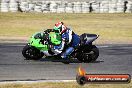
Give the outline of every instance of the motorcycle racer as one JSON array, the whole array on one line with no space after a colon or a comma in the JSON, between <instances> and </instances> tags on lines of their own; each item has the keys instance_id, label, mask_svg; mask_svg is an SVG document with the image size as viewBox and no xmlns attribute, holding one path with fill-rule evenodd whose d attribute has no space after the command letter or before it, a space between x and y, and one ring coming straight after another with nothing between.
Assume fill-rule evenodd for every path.
<instances>
[{"instance_id":1,"label":"motorcycle racer","mask_svg":"<svg viewBox=\"0 0 132 88\"><path fill-rule=\"evenodd\" d=\"M61 56L63 58L67 61L69 60L68 56L73 52L75 47L79 45L80 41L80 39L78 35L74 33L71 29L65 26L63 22L60 22L56 23L53 29L55 33L59 33L60 34L62 39L60 40L62 40L60 45L56 46L54 46L54 50L57 51L58 51L59 54L61 52L62 53ZM65 45L69 45L69 46L63 53L62 50L64 49Z\"/></svg>"}]
</instances>

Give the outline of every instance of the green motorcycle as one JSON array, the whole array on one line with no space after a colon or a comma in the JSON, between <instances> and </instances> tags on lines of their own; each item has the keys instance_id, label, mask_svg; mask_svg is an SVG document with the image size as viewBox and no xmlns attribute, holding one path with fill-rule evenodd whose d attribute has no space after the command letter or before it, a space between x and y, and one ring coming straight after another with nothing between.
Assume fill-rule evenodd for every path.
<instances>
[{"instance_id":1,"label":"green motorcycle","mask_svg":"<svg viewBox=\"0 0 132 88\"><path fill-rule=\"evenodd\" d=\"M47 37L45 38L44 38L43 33L39 32L40 33L37 33L33 35L32 36L29 40L29 43L24 47L22 51L22 55L27 59L31 59L36 60L40 59L44 56L55 56L60 57L61 55L61 53L59 54L54 53L52 50L53 47L52 46L56 45L60 45L61 43L61 38L60 34L55 33L53 32L49 32ZM84 62L92 62L96 60L98 58L99 54L99 50L96 46L91 43L99 37L99 36L95 34L87 34L85 33L77 37L81 38L79 43L81 43L77 45L80 45L76 47L74 51L69 57L77 58L79 61ZM64 50L69 47L69 45L65 45ZM44 42L44 40L42 39L46 39L48 40L45 40L49 42Z\"/></svg>"}]
</instances>

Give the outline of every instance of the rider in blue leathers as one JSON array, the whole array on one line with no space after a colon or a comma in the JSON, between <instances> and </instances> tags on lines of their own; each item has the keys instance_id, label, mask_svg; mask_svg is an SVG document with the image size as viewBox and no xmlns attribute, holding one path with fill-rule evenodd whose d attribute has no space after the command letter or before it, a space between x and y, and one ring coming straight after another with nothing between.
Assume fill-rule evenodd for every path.
<instances>
[{"instance_id":1,"label":"rider in blue leathers","mask_svg":"<svg viewBox=\"0 0 132 88\"><path fill-rule=\"evenodd\" d=\"M57 51L59 52L57 53L61 53L61 57L65 59L67 62L69 60L68 56L74 51L75 47L77 47L80 43L80 39L78 35L74 33L71 29L66 27L63 22L58 22L57 24L56 22L54 29L53 27L54 32L59 33L61 35L62 41L60 45L56 46L54 46L54 50ZM62 50L64 49L65 45L69 45L69 46L63 53Z\"/></svg>"}]
</instances>

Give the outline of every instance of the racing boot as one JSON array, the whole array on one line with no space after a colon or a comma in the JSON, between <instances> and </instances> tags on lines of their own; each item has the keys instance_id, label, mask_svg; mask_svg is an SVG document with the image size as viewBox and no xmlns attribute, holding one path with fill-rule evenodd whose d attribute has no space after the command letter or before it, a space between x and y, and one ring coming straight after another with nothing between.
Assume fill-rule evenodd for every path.
<instances>
[{"instance_id":1,"label":"racing boot","mask_svg":"<svg viewBox=\"0 0 132 88\"><path fill-rule=\"evenodd\" d=\"M50 55L48 51L45 51L41 50L42 54L43 52L45 56L52 56L51 53Z\"/></svg>"},{"instance_id":2,"label":"racing boot","mask_svg":"<svg viewBox=\"0 0 132 88\"><path fill-rule=\"evenodd\" d=\"M64 59L63 63L68 64L70 63L70 59L69 56L74 50L74 48L72 47L70 47L67 49L66 50L62 55L61 57Z\"/></svg>"}]
</instances>

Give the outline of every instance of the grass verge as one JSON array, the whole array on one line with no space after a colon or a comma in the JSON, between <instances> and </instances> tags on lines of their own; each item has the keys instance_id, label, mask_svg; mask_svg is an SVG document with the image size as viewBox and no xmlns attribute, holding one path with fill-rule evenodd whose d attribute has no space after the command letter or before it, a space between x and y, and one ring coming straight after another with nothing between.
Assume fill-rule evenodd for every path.
<instances>
[{"instance_id":1,"label":"grass verge","mask_svg":"<svg viewBox=\"0 0 132 88\"><path fill-rule=\"evenodd\" d=\"M132 14L56 14L46 13L48 14L36 13L0 13L0 39L12 39L10 40L17 39L23 39L27 40L32 34L38 31L42 31L42 29L53 28L54 24L59 21L63 21L66 25L70 26L77 34L88 33L93 33L101 35L100 36L96 43L132 43Z\"/></svg>"},{"instance_id":2,"label":"grass verge","mask_svg":"<svg viewBox=\"0 0 132 88\"><path fill-rule=\"evenodd\" d=\"M61 83L55 82L45 82L43 83L39 83L25 84L0 84L0 88L132 88L132 83L128 84L86 84L83 86L78 85L76 82L59 82Z\"/></svg>"}]
</instances>

